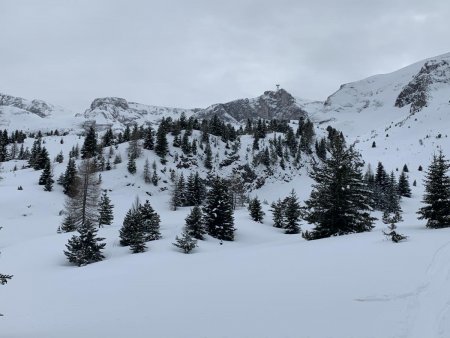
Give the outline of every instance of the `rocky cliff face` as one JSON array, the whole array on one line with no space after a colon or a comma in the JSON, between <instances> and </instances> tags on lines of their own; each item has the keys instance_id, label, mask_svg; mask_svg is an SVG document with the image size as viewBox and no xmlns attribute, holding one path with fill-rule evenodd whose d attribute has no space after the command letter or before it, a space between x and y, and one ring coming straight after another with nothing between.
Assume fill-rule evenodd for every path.
<instances>
[{"instance_id":1,"label":"rocky cliff face","mask_svg":"<svg viewBox=\"0 0 450 338\"><path fill-rule=\"evenodd\" d=\"M248 99L240 99L226 103L216 104L200 111L198 115L203 118L209 118L215 115L228 122L242 122L249 118L252 119L260 118L269 119L298 119L307 116L307 112L297 103L295 98L289 93L283 89L275 91L267 91L262 95L256 98Z\"/></svg>"},{"instance_id":2,"label":"rocky cliff face","mask_svg":"<svg viewBox=\"0 0 450 338\"><path fill-rule=\"evenodd\" d=\"M98 98L93 101L88 109L82 114L77 115L88 120L92 120L96 121L97 125L109 125L115 128L120 128L128 124L136 123L141 124L157 121L163 117L167 117L178 118L183 112L186 116L190 116L196 112L196 109L190 109L174 108L153 106L130 102L122 98L112 97L108 97L104 98Z\"/></svg>"},{"instance_id":3,"label":"rocky cliff face","mask_svg":"<svg viewBox=\"0 0 450 338\"><path fill-rule=\"evenodd\" d=\"M40 117L47 117L51 115L54 111L61 110L56 108L56 107L41 100L34 100L30 101L22 98L4 94L0 94L0 106L15 107L31 113L35 114Z\"/></svg>"},{"instance_id":4,"label":"rocky cliff face","mask_svg":"<svg viewBox=\"0 0 450 338\"><path fill-rule=\"evenodd\" d=\"M396 99L395 106L400 108L410 104L410 113L414 114L420 111L425 107L426 107L430 98L430 92L434 89L432 88L444 84L450 84L450 66L449 61L445 59L439 60L431 60L426 62L420 70L406 86L405 86Z\"/></svg>"}]
</instances>

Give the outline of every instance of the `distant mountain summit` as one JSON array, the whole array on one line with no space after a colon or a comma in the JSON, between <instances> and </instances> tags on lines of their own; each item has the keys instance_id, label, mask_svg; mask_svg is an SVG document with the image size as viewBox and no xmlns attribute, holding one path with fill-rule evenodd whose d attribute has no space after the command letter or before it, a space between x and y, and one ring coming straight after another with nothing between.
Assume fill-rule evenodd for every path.
<instances>
[{"instance_id":1,"label":"distant mountain summit","mask_svg":"<svg viewBox=\"0 0 450 338\"><path fill-rule=\"evenodd\" d=\"M165 117L179 118L183 112L187 117L192 115L199 110L197 109L193 109L173 108L147 105L133 102L129 102L125 99L116 97L107 97L103 98L98 98L93 101L88 109L83 114L77 114L78 117L82 117L88 120L96 121L96 125L111 125L116 128L120 128L128 124L137 123L142 124L155 121Z\"/></svg>"},{"instance_id":2,"label":"distant mountain summit","mask_svg":"<svg viewBox=\"0 0 450 338\"><path fill-rule=\"evenodd\" d=\"M240 99L225 103L215 104L203 110L198 113L199 117L205 118L209 118L215 115L224 120L230 122L241 122L250 119L262 118L265 119L285 119L289 120L296 119L307 116L307 112L303 107L299 105L294 97L284 89L280 89L276 91L267 91L262 95L255 98L247 99Z\"/></svg>"}]
</instances>

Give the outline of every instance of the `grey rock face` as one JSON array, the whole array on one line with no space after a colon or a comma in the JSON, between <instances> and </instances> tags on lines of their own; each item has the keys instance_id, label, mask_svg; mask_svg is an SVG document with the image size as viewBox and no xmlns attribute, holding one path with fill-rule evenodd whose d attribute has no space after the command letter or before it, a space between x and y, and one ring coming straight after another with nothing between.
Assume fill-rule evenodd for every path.
<instances>
[{"instance_id":1,"label":"grey rock face","mask_svg":"<svg viewBox=\"0 0 450 338\"><path fill-rule=\"evenodd\" d=\"M28 111L37 115L41 117L46 117L50 115L54 110L54 106L50 105L43 101L39 100L35 100L29 101L22 98L4 94L0 94L0 106L9 106L19 108Z\"/></svg>"},{"instance_id":2,"label":"grey rock face","mask_svg":"<svg viewBox=\"0 0 450 338\"><path fill-rule=\"evenodd\" d=\"M267 91L262 95L253 99L240 99L226 103L213 105L199 112L199 117L206 118L210 118L216 115L220 118L228 122L242 122L249 118L252 119L260 118L269 119L298 119L307 115L307 112L297 105L295 98L283 89L275 91Z\"/></svg>"},{"instance_id":3,"label":"grey rock face","mask_svg":"<svg viewBox=\"0 0 450 338\"><path fill-rule=\"evenodd\" d=\"M446 84L450 83L450 64L445 60L431 60L426 62L422 68L402 90L396 99L395 106L400 108L410 104L410 113L414 114L426 107L428 103L430 90L433 84L446 83Z\"/></svg>"}]
</instances>

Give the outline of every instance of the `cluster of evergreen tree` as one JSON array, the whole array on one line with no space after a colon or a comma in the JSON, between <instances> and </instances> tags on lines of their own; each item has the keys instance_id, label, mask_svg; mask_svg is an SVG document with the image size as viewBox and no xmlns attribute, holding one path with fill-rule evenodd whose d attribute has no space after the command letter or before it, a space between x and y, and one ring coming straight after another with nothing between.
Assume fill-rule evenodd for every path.
<instances>
[{"instance_id":1,"label":"cluster of evergreen tree","mask_svg":"<svg viewBox=\"0 0 450 338\"><path fill-rule=\"evenodd\" d=\"M285 234L298 234L301 230L300 226L301 210L300 204L294 190L292 190L290 194L282 200L280 199L272 203L271 206L272 218L274 223L273 227L285 229Z\"/></svg>"},{"instance_id":2,"label":"cluster of evergreen tree","mask_svg":"<svg viewBox=\"0 0 450 338\"><path fill-rule=\"evenodd\" d=\"M33 144L28 162L29 166L36 170L40 170L44 169L48 162L50 164L50 160L48 152L45 146L42 145L42 141L40 138L35 140Z\"/></svg>"},{"instance_id":3,"label":"cluster of evergreen tree","mask_svg":"<svg viewBox=\"0 0 450 338\"><path fill-rule=\"evenodd\" d=\"M406 174L408 170L405 164L397 182L394 172L387 174L382 163L379 162L375 173L374 175L369 167L364 177L365 182L373 194L373 207L377 210L385 212L389 214L393 214L397 212L401 212L400 201L401 197L411 198L411 191L408 178Z\"/></svg>"},{"instance_id":4,"label":"cluster of evergreen tree","mask_svg":"<svg viewBox=\"0 0 450 338\"><path fill-rule=\"evenodd\" d=\"M198 172L194 173L191 172L188 177L187 183L182 172L174 183L172 194L171 205L173 210L175 210L179 207L188 206L196 206L201 205L206 195L206 186L204 180L200 178Z\"/></svg>"},{"instance_id":5,"label":"cluster of evergreen tree","mask_svg":"<svg viewBox=\"0 0 450 338\"><path fill-rule=\"evenodd\" d=\"M364 180L361 170L363 163L360 156L353 147L346 147L345 142L334 140L329 149L330 157L321 163L314 165L311 175L315 182L313 189L304 209L304 219L315 226L312 231L306 231L302 234L305 239L310 240L359 232L370 231L373 227L374 218L369 215L373 204L372 194Z\"/></svg>"},{"instance_id":6,"label":"cluster of evergreen tree","mask_svg":"<svg viewBox=\"0 0 450 338\"><path fill-rule=\"evenodd\" d=\"M23 131L16 130L9 135L6 129L0 132L0 162L3 162L15 159L24 160L28 158L29 154L28 149L24 149L23 143L27 136ZM17 144L21 144L20 151Z\"/></svg>"},{"instance_id":7,"label":"cluster of evergreen tree","mask_svg":"<svg viewBox=\"0 0 450 338\"><path fill-rule=\"evenodd\" d=\"M450 177L447 175L450 168L450 164L440 149L439 153L434 155L431 163L426 173L425 184L425 193L423 199L424 206L418 211L419 219L423 219L427 220L426 226L429 228L439 228L450 227Z\"/></svg>"},{"instance_id":8,"label":"cluster of evergreen tree","mask_svg":"<svg viewBox=\"0 0 450 338\"><path fill-rule=\"evenodd\" d=\"M120 244L123 246L130 246L130 250L134 253L144 252L147 249L146 242L161 239L160 228L160 217L153 209L148 200L143 205L137 200L132 207L127 213L123 222L123 225L119 232L120 240Z\"/></svg>"}]
</instances>

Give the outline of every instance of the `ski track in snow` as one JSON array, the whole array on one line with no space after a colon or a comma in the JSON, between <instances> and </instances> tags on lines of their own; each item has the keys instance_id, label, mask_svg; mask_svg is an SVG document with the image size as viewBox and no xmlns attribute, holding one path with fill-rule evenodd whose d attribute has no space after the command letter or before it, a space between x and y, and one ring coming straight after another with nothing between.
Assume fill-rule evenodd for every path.
<instances>
[{"instance_id":1,"label":"ski track in snow","mask_svg":"<svg viewBox=\"0 0 450 338\"><path fill-rule=\"evenodd\" d=\"M353 299L358 302L376 302L407 301L405 312L404 328L402 333L397 337L408 338L416 338L433 337L448 338L450 313L450 291L446 292L450 283L450 241L439 247L435 252L431 260L426 269L424 281L416 288L412 291L399 294L372 296L357 298Z\"/></svg>"}]
</instances>

